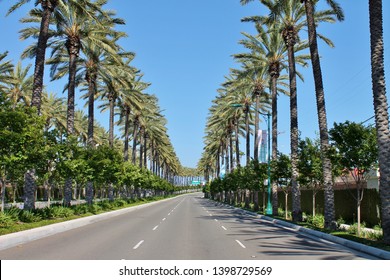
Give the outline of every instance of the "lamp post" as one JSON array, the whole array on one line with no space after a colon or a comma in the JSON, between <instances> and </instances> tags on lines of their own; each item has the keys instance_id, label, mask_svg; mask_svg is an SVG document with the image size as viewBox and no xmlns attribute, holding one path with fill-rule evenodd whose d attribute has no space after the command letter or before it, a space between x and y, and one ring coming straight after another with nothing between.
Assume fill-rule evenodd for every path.
<instances>
[{"instance_id":1,"label":"lamp post","mask_svg":"<svg viewBox=\"0 0 390 280\"><path fill-rule=\"evenodd\" d=\"M271 142L270 133L271 135L270 126L270 112L266 112L268 114L258 113L265 116L266 114L267 118L267 122L268 126L267 131L267 137L268 155L267 166L267 178L268 176L267 183L267 188L268 198L266 211L265 211L267 215L272 215L273 212L272 208L271 199L271 168L270 159L271 151L270 147ZM232 104L231 107L238 108L244 106L241 104ZM258 131L254 132L257 133L257 132Z\"/></svg>"},{"instance_id":2,"label":"lamp post","mask_svg":"<svg viewBox=\"0 0 390 280\"><path fill-rule=\"evenodd\" d=\"M273 211L272 212L271 195L271 175L270 170L271 172L270 163L270 154L271 156L270 149L270 114L268 111L267 115L268 123L268 133L267 131L268 137L268 168L267 172L268 178L268 184L267 188L268 196L268 200L267 204L266 213L267 215L271 215Z\"/></svg>"}]
</instances>

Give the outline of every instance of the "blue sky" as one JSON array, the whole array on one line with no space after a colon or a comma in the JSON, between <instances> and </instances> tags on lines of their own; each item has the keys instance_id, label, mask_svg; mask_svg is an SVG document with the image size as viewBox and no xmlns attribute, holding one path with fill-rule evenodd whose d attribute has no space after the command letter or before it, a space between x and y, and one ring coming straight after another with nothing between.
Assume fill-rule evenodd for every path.
<instances>
[{"instance_id":1,"label":"blue sky","mask_svg":"<svg viewBox=\"0 0 390 280\"><path fill-rule=\"evenodd\" d=\"M145 0L141 1L129 0L110 0L106 7L117 11L118 16L126 19L126 26L121 28L130 36L120 42L125 49L137 53L133 64L144 73L144 80L153 84L147 92L156 95L168 121L168 131L173 145L182 165L195 168L202 152L204 131L208 110L225 76L229 74L229 68L237 67L230 55L244 51L237 43L242 37L240 32L244 31L254 34L254 29L250 23L241 23L240 19L246 16L262 14L266 10L256 1L242 7L238 0L199 0L195 1L171 0ZM332 49L320 43L320 51L326 98L329 129L336 122L352 121L361 122L373 116L373 110L370 71L370 58L368 10L368 0L340 1L345 13L345 22L331 24L324 24L319 28L319 32L332 39L336 47ZM18 21L33 5L34 1L6 18L5 14L12 1L2 0L0 4L0 26L4 40L0 43L0 53L9 50L9 56L16 64L22 51L30 43L18 40L18 32L23 26ZM299 69L305 75L305 83L298 82L299 129L302 137L315 137L318 128L315 104L314 88L311 68ZM289 154L289 98L280 95L278 107L279 117L279 151ZM384 21L386 73L389 73L389 63L390 13L390 1L383 1ZM61 94L63 83L50 83L47 69L45 81L49 90ZM103 126L108 127L108 115L100 114L96 117ZM77 103L81 108L85 102L81 100Z\"/></svg>"}]
</instances>

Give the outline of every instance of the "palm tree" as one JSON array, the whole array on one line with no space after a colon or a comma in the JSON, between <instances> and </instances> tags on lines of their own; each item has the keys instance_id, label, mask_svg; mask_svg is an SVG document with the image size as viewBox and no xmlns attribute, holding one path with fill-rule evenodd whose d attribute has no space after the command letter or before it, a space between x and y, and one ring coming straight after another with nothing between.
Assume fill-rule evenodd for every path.
<instances>
[{"instance_id":1,"label":"palm tree","mask_svg":"<svg viewBox=\"0 0 390 280\"><path fill-rule=\"evenodd\" d=\"M44 91L42 93L42 101L41 112L42 116L44 116L46 120L45 129L47 131L53 127L58 130L62 132L66 132L66 109L65 100L56 96L56 94L52 93L48 93Z\"/></svg>"},{"instance_id":2,"label":"palm tree","mask_svg":"<svg viewBox=\"0 0 390 280\"><path fill-rule=\"evenodd\" d=\"M5 59L8 53L9 52L4 52L6 53L0 54L0 93L5 93L6 89L13 83L13 78L12 80L11 74L14 68L14 66L11 61L6 61L2 62L3 59Z\"/></svg>"},{"instance_id":3,"label":"palm tree","mask_svg":"<svg viewBox=\"0 0 390 280\"><path fill-rule=\"evenodd\" d=\"M299 0L283 0L279 1L275 0L270 1L266 0L260 0L270 11L269 16L259 16L244 18L243 21L250 21L262 23L271 26L280 32L287 47L288 61L288 67L290 86L290 136L291 156L292 176L291 180L293 205L292 214L294 222L302 220L302 213L300 203L300 190L297 182L298 174L297 162L298 160L298 112L297 108L296 63L295 53L297 50L296 45L299 41L298 33L307 26L307 22L305 18L305 8ZM330 21L334 18L326 12L318 11L314 14L315 23L317 24L322 21ZM330 40L319 34L317 35L328 44L332 44ZM241 4L245 4L253 0L241 0Z\"/></svg>"},{"instance_id":4,"label":"palm tree","mask_svg":"<svg viewBox=\"0 0 390 280\"><path fill-rule=\"evenodd\" d=\"M43 86L44 69L47 44L49 37L49 30L50 22L54 13L56 12L59 5L64 6L72 5L78 9L78 12L91 14L99 10L99 6L96 5L88 0L35 0L35 6L41 5L41 11L37 14L39 14L38 22L40 22L40 27L38 35L38 41L35 47L36 49L34 54L35 58L35 63L33 87L33 91L31 101L31 105L37 108L38 114L40 114L40 111ZM20 0L10 8L7 15L13 12L25 4L30 2L30 0ZM27 22L23 18L21 22ZM22 39L27 38L22 35ZM86 10L90 8L90 12Z\"/></svg>"},{"instance_id":5,"label":"palm tree","mask_svg":"<svg viewBox=\"0 0 390 280\"><path fill-rule=\"evenodd\" d=\"M308 0L302 0L305 6L308 30L309 41L313 73L315 86L318 121L319 125L323 170L323 178L325 193L325 205L324 209L325 223L325 228L332 229L336 228L334 204L334 197L332 175L332 165L328 154L329 144L329 140L327 124L327 118L325 104L325 97L322 76L319 54L318 50L316 25L314 17L314 7L318 1ZM342 21L344 18L343 12L340 6L334 0L327 0L328 4L332 7L332 10L324 11L330 15L336 14L338 20ZM332 17L328 19L331 21Z\"/></svg>"},{"instance_id":6,"label":"palm tree","mask_svg":"<svg viewBox=\"0 0 390 280\"><path fill-rule=\"evenodd\" d=\"M26 106L30 106L30 99L28 94L32 88L33 77L28 75L29 70L31 65L26 66L28 67L23 68L20 60L11 74L12 81L9 86L7 93L8 97L12 104L12 107L15 109L17 105L22 101Z\"/></svg>"},{"instance_id":7,"label":"palm tree","mask_svg":"<svg viewBox=\"0 0 390 280\"><path fill-rule=\"evenodd\" d=\"M390 136L389 125L388 104L386 94L386 89L384 71L384 52L383 29L383 21L382 0L369 0L370 33L371 51L371 70L374 106L377 136L380 177L379 185L381 201L381 215L384 242L390 245L390 178Z\"/></svg>"}]
</instances>

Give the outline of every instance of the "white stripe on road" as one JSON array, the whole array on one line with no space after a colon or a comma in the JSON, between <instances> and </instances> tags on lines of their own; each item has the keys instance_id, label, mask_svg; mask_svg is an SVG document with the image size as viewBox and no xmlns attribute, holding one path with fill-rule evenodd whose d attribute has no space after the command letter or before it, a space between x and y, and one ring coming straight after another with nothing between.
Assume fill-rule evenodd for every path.
<instances>
[{"instance_id":1,"label":"white stripe on road","mask_svg":"<svg viewBox=\"0 0 390 280\"><path fill-rule=\"evenodd\" d=\"M134 250L138 249L144 241L145 240L141 240L138 244L133 247Z\"/></svg>"},{"instance_id":2,"label":"white stripe on road","mask_svg":"<svg viewBox=\"0 0 390 280\"><path fill-rule=\"evenodd\" d=\"M166 219L167 218L163 218L162 221L165 221Z\"/></svg>"},{"instance_id":3,"label":"white stripe on road","mask_svg":"<svg viewBox=\"0 0 390 280\"><path fill-rule=\"evenodd\" d=\"M217 222L219 221L217 219L213 219Z\"/></svg>"},{"instance_id":4,"label":"white stripe on road","mask_svg":"<svg viewBox=\"0 0 390 280\"><path fill-rule=\"evenodd\" d=\"M227 228L223 226L221 226L226 232Z\"/></svg>"},{"instance_id":5,"label":"white stripe on road","mask_svg":"<svg viewBox=\"0 0 390 280\"><path fill-rule=\"evenodd\" d=\"M246 248L239 240L235 240L241 247L245 249Z\"/></svg>"},{"instance_id":6,"label":"white stripe on road","mask_svg":"<svg viewBox=\"0 0 390 280\"><path fill-rule=\"evenodd\" d=\"M154 232L158 227L158 225L154 227L153 230Z\"/></svg>"}]
</instances>

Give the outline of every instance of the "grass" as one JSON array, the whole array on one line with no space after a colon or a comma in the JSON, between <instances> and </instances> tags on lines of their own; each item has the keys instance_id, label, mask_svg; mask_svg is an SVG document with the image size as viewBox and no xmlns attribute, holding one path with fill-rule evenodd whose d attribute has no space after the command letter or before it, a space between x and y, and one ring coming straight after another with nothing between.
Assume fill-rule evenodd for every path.
<instances>
[{"instance_id":1,"label":"grass","mask_svg":"<svg viewBox=\"0 0 390 280\"><path fill-rule=\"evenodd\" d=\"M17 217L23 214L23 210L19 210L14 208L9 212L12 212L12 222L8 222L7 224L2 224L0 218L0 235L3 235L18 232L54 224L99 214L136 206L159 200L166 199L175 195L170 195L172 196L143 198L136 200L124 200L122 199L111 202L106 201L94 203L90 206L86 205L76 205L69 208L70 212L64 215L62 210L62 206L53 206L50 208L38 209L28 215L35 218L28 222L23 222ZM50 211L50 215L46 213ZM7 210L5 213L7 217ZM54 215L59 215L59 217Z\"/></svg>"}]
</instances>

